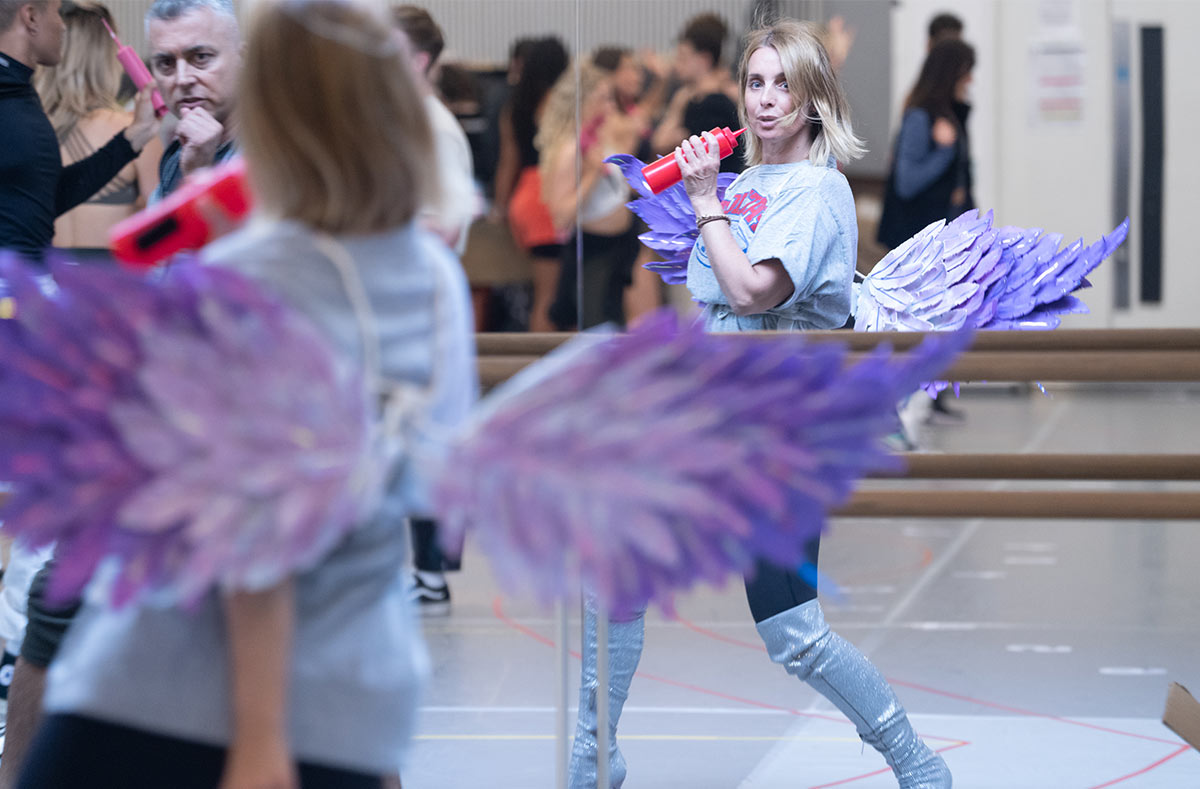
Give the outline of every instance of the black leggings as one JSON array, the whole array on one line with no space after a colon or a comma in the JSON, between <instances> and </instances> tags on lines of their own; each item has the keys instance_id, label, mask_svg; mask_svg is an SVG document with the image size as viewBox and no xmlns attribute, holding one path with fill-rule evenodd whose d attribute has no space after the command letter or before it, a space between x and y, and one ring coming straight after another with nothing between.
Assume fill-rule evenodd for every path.
<instances>
[{"instance_id":1,"label":"black leggings","mask_svg":"<svg viewBox=\"0 0 1200 789\"><path fill-rule=\"evenodd\" d=\"M413 555L413 565L416 570L433 572L456 571L461 569L461 557L448 557L442 551L437 535L438 523L432 519L412 518L410 524Z\"/></svg>"},{"instance_id":2,"label":"black leggings","mask_svg":"<svg viewBox=\"0 0 1200 789\"><path fill-rule=\"evenodd\" d=\"M549 309L549 317L563 331L585 329L609 322L625 326L624 291L632 282L634 265L640 248L638 223L634 223L627 231L613 236L605 236L582 232L582 261L577 261L574 237L563 246L560 275L555 298ZM579 304L580 294L577 290L582 290L582 305ZM578 284L581 272L583 279L582 287ZM582 306L582 318L579 310Z\"/></svg>"},{"instance_id":3,"label":"black leggings","mask_svg":"<svg viewBox=\"0 0 1200 789\"><path fill-rule=\"evenodd\" d=\"M195 789L213 789L219 784L227 749L160 735L79 716L56 714L45 718L28 755L17 789ZM298 766L301 789L380 789L383 777L302 763Z\"/></svg>"},{"instance_id":4,"label":"black leggings","mask_svg":"<svg viewBox=\"0 0 1200 789\"><path fill-rule=\"evenodd\" d=\"M760 560L756 564L755 573L745 579L746 592L752 615L756 624L780 613L817 598L817 589L802 579L795 568L785 568ZM816 567L818 562L820 540L819 536L805 544L805 554L807 561Z\"/></svg>"}]
</instances>

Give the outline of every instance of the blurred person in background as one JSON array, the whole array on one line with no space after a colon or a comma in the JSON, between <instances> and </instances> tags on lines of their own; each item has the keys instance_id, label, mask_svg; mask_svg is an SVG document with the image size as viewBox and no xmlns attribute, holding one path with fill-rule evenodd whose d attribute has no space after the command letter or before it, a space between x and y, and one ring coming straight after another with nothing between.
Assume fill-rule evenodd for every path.
<instances>
[{"instance_id":1,"label":"blurred person in background","mask_svg":"<svg viewBox=\"0 0 1200 789\"><path fill-rule=\"evenodd\" d=\"M54 219L93 196L136 159L158 129L147 89L142 93L132 121L125 128L115 131L92 155L64 167L56 135L32 83L36 66L55 66L61 59L66 25L60 13L62 0L0 0L0 114L5 132L5 144L0 150L0 248L13 250L32 260L41 260L54 235Z\"/></svg>"},{"instance_id":2,"label":"blurred person in background","mask_svg":"<svg viewBox=\"0 0 1200 789\"><path fill-rule=\"evenodd\" d=\"M67 1L63 5L62 16L66 26L63 58L58 65L41 67L35 78L35 85L58 139L64 164L71 164L87 157L132 122L133 114L123 110L118 99L122 69L116 57L117 47L105 27L105 22L115 30L115 24L108 9L100 3ZM86 202L56 218L53 243L56 247L70 249L72 260L94 259L108 260L108 232L112 225L143 208L158 182L158 165L163 149L158 138L152 138L134 161Z\"/></svg>"},{"instance_id":3,"label":"blurred person in background","mask_svg":"<svg viewBox=\"0 0 1200 789\"><path fill-rule=\"evenodd\" d=\"M645 161L653 160L649 138L653 128L651 121L660 110L665 87L665 75L656 75L652 69L641 65L631 49L615 46L607 46L596 49L592 56L592 63L610 76L614 91L614 111L610 116L615 128L614 141L619 153L630 153ZM632 324L639 317L655 310L663 304L663 287L658 274L644 268L643 264L657 259L657 255L648 247L640 246L631 275L631 283L624 294L624 308L626 320ZM639 234L647 229L641 221L635 219ZM652 85L646 85L648 75L652 75Z\"/></svg>"},{"instance_id":4,"label":"blurred person in background","mask_svg":"<svg viewBox=\"0 0 1200 789\"><path fill-rule=\"evenodd\" d=\"M556 231L568 238L561 260L560 279L549 317L560 330L586 328L607 322L625 326L624 294L632 279L632 269L640 249L633 215L626 205L631 192L618 169L603 160L633 143L629 127L617 117L613 84L608 74L590 63L582 63L577 74L566 71L550 92L535 141L539 151L543 201L549 210Z\"/></svg>"},{"instance_id":5,"label":"blurred person in background","mask_svg":"<svg viewBox=\"0 0 1200 789\"><path fill-rule=\"evenodd\" d=\"M961 18L951 13L946 12L935 15L931 20L928 27L927 52L931 50L937 44L944 40L961 40L964 32L964 24Z\"/></svg>"},{"instance_id":6,"label":"blurred person in background","mask_svg":"<svg viewBox=\"0 0 1200 789\"><path fill-rule=\"evenodd\" d=\"M558 288L563 248L564 234L555 224L543 199L542 173L539 167L541 154L535 142L550 89L567 69L569 57L561 41L555 37L546 37L525 42L524 46L514 52L513 65L518 72L509 101L500 118L500 151L495 184L494 219L507 218L515 243L529 254L532 272L532 297L528 327L533 332L553 331L555 327L550 318L550 308Z\"/></svg>"},{"instance_id":7,"label":"blurred person in background","mask_svg":"<svg viewBox=\"0 0 1200 789\"><path fill-rule=\"evenodd\" d=\"M393 22L406 38L414 79L422 96L433 134L437 182L436 199L421 208L421 220L461 256L466 246L469 227L476 214L478 198L474 182L470 146L456 118L435 94L430 76L444 48L444 34L427 10L412 5L403 5L392 9ZM422 606L449 604L451 594L443 571L460 569L458 562L446 558L440 548L435 520L415 517L409 520L413 553L413 575L410 581L410 598Z\"/></svg>"},{"instance_id":8,"label":"blurred person in background","mask_svg":"<svg viewBox=\"0 0 1200 789\"><path fill-rule=\"evenodd\" d=\"M454 115L437 96L432 81L432 76L445 45L443 32L426 9L411 5L401 5L393 9L393 22L405 36L411 51L410 60L434 134L438 180L438 200L422 209L422 218L460 255L465 248L469 227L477 212L478 197L474 182L471 150L464 131Z\"/></svg>"},{"instance_id":9,"label":"blurred person in background","mask_svg":"<svg viewBox=\"0 0 1200 789\"><path fill-rule=\"evenodd\" d=\"M98 141L95 152L65 167L57 136L33 85L34 68L56 66L62 59L66 27L60 0L0 0L0 118L3 122L5 144L0 150L0 249L10 250L39 263L53 240L55 218L88 199L129 166L153 139L158 127L148 89L142 91L127 126L112 131L108 139ZM16 545L5 569L5 588L0 600L0 615L6 652L2 670L10 685L4 706L5 754L0 764L0 787L10 786L40 714L43 681L49 657L35 627L41 619L27 593L48 552L24 550ZM0 310L10 307L0 299ZM31 640L29 623L33 623L34 635ZM19 650L20 659L11 657Z\"/></svg>"},{"instance_id":10,"label":"blurred person in background","mask_svg":"<svg viewBox=\"0 0 1200 789\"><path fill-rule=\"evenodd\" d=\"M894 146L878 240L891 250L932 222L953 219L974 206L970 152L966 124L970 108L966 100L975 62L974 48L960 40L949 39L935 45L926 58L917 81L906 100L900 129Z\"/></svg>"},{"instance_id":11,"label":"blurred person in background","mask_svg":"<svg viewBox=\"0 0 1200 789\"><path fill-rule=\"evenodd\" d=\"M716 128L728 127L735 130L739 127L737 105L730 93L736 90L722 61L722 55L728 32L727 24L717 14L705 13L695 17L688 22L681 34L675 50L674 73L681 85L672 98L662 119L652 136L651 145L655 155L669 155L683 139ZM734 154L722 160L721 172L741 172L745 165L739 150L735 150Z\"/></svg>"}]
</instances>

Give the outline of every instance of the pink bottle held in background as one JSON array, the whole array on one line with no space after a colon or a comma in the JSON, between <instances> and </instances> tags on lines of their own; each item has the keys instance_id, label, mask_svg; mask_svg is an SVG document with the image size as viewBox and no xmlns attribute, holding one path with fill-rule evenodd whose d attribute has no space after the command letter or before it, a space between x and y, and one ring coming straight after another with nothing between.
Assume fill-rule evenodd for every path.
<instances>
[{"instance_id":1,"label":"pink bottle held in background","mask_svg":"<svg viewBox=\"0 0 1200 789\"><path fill-rule=\"evenodd\" d=\"M653 194L659 194L681 180L682 176L673 155L669 154L645 166L642 170L642 174ZM744 132L744 128L732 132L728 127L711 129L710 133L716 137L719 147L720 158L724 158L730 155L737 144L737 137Z\"/></svg>"},{"instance_id":2,"label":"pink bottle held in background","mask_svg":"<svg viewBox=\"0 0 1200 789\"><path fill-rule=\"evenodd\" d=\"M103 24L118 47L117 58L139 91L153 80L152 76L134 49L130 46L122 44L107 20L102 19ZM168 110L158 90L153 90L152 99L156 117L161 118Z\"/></svg>"}]
</instances>

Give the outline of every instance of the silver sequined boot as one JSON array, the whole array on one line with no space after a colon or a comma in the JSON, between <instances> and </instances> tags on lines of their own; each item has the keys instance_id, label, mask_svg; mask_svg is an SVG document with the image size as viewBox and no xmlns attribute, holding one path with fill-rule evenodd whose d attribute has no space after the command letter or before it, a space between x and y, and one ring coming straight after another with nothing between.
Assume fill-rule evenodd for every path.
<instances>
[{"instance_id":1,"label":"silver sequined boot","mask_svg":"<svg viewBox=\"0 0 1200 789\"><path fill-rule=\"evenodd\" d=\"M605 787L597 787L597 694L598 690L597 667L597 633L596 610L589 600L585 606L580 701L576 730L569 768L569 789L609 789ZM608 630L609 672L609 774L611 789L620 789L626 774L625 761L617 746L616 737L617 724L642 652L644 640L644 610L626 621L609 621Z\"/></svg>"},{"instance_id":2,"label":"silver sequined boot","mask_svg":"<svg viewBox=\"0 0 1200 789\"><path fill-rule=\"evenodd\" d=\"M817 600L813 600L762 621L757 627L773 661L782 664L788 672L805 681L844 713L854 724L862 740L880 752L892 768L901 789L948 789L952 786L951 774L942 757L930 749L915 733L902 706L888 683L871 662L854 646L829 629Z\"/></svg>"}]
</instances>

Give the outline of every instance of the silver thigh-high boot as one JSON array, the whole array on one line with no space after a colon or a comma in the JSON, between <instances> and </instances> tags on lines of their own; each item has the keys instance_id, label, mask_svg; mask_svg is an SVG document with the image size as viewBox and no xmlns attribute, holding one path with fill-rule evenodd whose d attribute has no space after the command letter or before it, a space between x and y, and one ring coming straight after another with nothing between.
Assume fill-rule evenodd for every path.
<instances>
[{"instance_id":1,"label":"silver thigh-high boot","mask_svg":"<svg viewBox=\"0 0 1200 789\"><path fill-rule=\"evenodd\" d=\"M576 729L569 768L569 789L610 789L597 786L597 698L598 688L597 665L597 619L595 606L590 599L585 606L580 701ZM608 628L609 680L609 773L611 789L618 789L623 784L626 773L626 763L617 746L616 737L617 724L642 652L644 640L644 610L631 615L624 622L610 619Z\"/></svg>"},{"instance_id":2,"label":"silver thigh-high boot","mask_svg":"<svg viewBox=\"0 0 1200 789\"><path fill-rule=\"evenodd\" d=\"M942 757L928 747L915 733L902 706L888 683L872 663L854 646L828 628L818 601L814 599L763 621L756 626L773 661L782 664L788 672L806 682L831 702L853 722L862 740L880 752L892 768L902 789L945 789L952 786L951 774Z\"/></svg>"}]
</instances>

